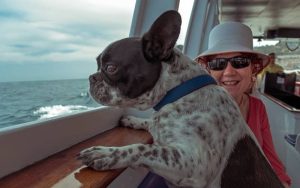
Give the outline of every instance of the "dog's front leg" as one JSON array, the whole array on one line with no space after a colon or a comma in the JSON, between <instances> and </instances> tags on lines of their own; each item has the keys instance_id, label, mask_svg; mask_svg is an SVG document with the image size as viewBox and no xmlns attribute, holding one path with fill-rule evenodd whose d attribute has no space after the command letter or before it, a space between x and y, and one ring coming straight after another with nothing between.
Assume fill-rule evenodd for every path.
<instances>
[{"instance_id":1,"label":"dog's front leg","mask_svg":"<svg viewBox=\"0 0 300 188\"><path fill-rule=\"evenodd\" d=\"M151 119L140 118L132 116L122 116L120 120L119 121L121 126L128 127L136 129L141 129L149 131L149 127L153 124L153 120Z\"/></svg>"},{"instance_id":2,"label":"dog's front leg","mask_svg":"<svg viewBox=\"0 0 300 188\"><path fill-rule=\"evenodd\" d=\"M137 166L148 167L156 171L162 171L172 173L174 170L174 168L179 169L183 167L182 154L178 149L165 146L165 147L152 144L153 145L141 144L133 144L128 146L118 147L107 147L97 146L89 148L84 150L79 153L78 159L82 160L82 163L97 170L101 170L114 169L122 168L130 166Z\"/></svg>"}]
</instances>

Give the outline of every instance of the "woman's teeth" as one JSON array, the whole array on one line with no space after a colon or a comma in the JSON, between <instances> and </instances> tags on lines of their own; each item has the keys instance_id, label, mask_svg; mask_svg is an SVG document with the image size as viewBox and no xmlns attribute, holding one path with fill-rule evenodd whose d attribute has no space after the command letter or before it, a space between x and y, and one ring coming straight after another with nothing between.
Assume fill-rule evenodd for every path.
<instances>
[{"instance_id":1,"label":"woman's teeth","mask_svg":"<svg viewBox=\"0 0 300 188\"><path fill-rule=\"evenodd\" d=\"M225 81L221 83L224 85L234 85L238 84L238 81Z\"/></svg>"}]
</instances>

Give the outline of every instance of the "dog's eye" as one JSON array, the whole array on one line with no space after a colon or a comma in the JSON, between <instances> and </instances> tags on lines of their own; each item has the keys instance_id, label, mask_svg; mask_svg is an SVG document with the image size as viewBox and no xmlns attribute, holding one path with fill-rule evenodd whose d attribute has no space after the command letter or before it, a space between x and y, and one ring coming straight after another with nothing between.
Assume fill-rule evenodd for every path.
<instances>
[{"instance_id":1,"label":"dog's eye","mask_svg":"<svg viewBox=\"0 0 300 188\"><path fill-rule=\"evenodd\" d=\"M106 70L106 72L112 74L116 72L117 68L117 66L113 65L107 65Z\"/></svg>"}]
</instances>

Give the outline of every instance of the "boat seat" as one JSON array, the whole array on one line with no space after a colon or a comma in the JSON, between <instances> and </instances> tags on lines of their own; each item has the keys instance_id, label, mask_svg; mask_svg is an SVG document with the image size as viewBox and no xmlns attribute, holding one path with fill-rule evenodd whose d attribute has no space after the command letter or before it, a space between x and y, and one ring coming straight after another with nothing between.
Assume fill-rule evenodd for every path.
<instances>
[{"instance_id":1,"label":"boat seat","mask_svg":"<svg viewBox=\"0 0 300 188\"><path fill-rule=\"evenodd\" d=\"M80 161L76 159L76 155L82 150L89 147L97 145L108 146L119 146L137 143L152 143L152 137L148 132L141 130L135 130L128 128L120 127L116 127L75 145L67 149L57 153L47 158L33 164L21 170L0 179L0 187L13 188L21 188L25 187L36 188L61 187L61 188L70 187L74 188L79 187L99 188L106 187L117 177L122 173L125 169L103 171L99 172L82 165Z\"/></svg>"}]
</instances>

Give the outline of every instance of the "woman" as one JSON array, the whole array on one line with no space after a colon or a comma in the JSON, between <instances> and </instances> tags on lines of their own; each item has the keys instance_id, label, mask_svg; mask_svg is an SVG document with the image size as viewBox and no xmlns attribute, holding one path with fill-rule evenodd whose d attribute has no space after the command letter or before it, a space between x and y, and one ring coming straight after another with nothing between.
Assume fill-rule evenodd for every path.
<instances>
[{"instance_id":1,"label":"woman","mask_svg":"<svg viewBox=\"0 0 300 188\"><path fill-rule=\"evenodd\" d=\"M253 42L251 29L245 25L237 22L226 22L228 23L219 24L210 32L208 50L199 55L196 59L201 65L205 66L210 73L218 82L222 86L230 93L239 106L242 114L247 123L255 135L263 151L277 175L284 185L286 187L290 187L291 181L277 155L274 148L267 115L264 104L258 99L250 95L257 74L268 64L269 56L253 51Z\"/></svg>"}]
</instances>

